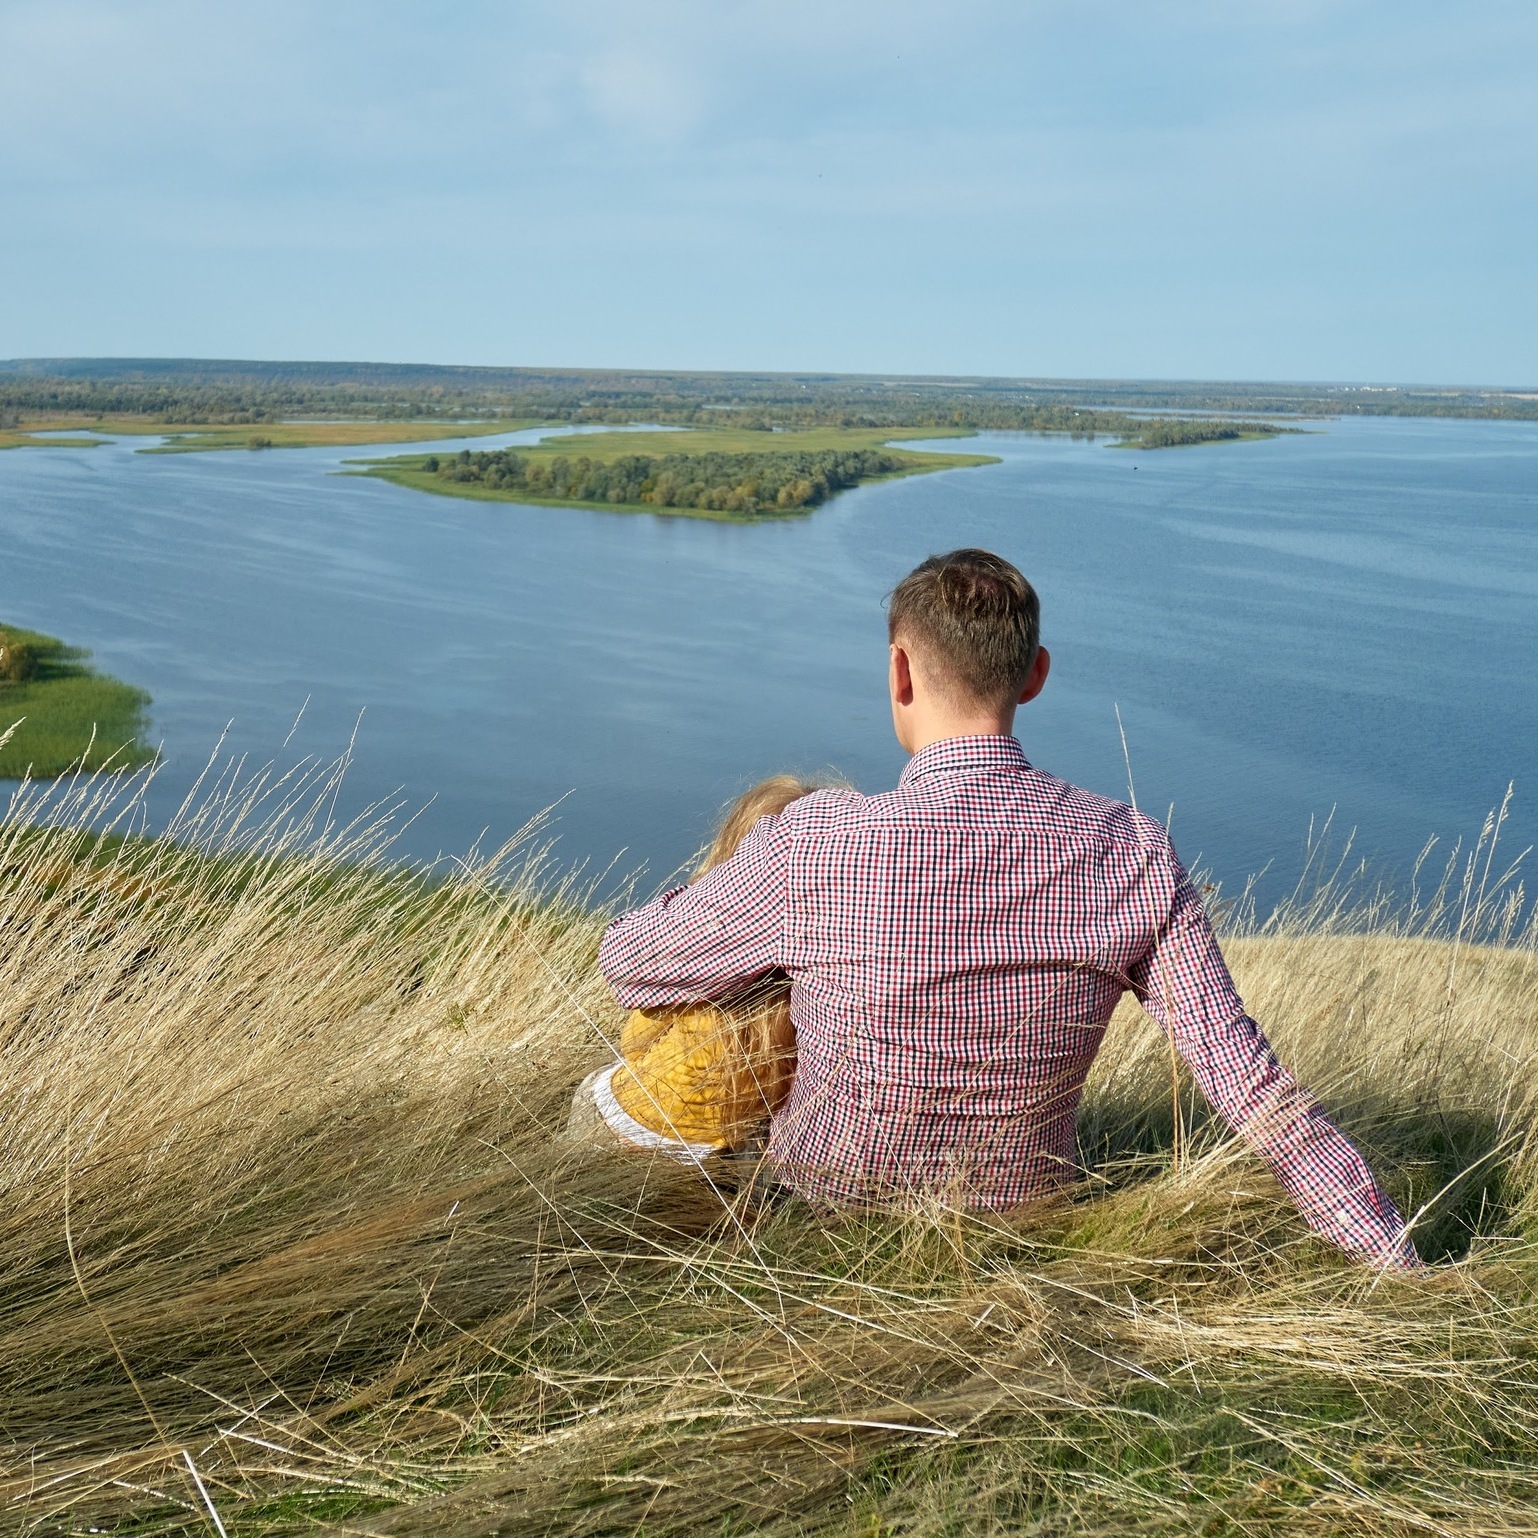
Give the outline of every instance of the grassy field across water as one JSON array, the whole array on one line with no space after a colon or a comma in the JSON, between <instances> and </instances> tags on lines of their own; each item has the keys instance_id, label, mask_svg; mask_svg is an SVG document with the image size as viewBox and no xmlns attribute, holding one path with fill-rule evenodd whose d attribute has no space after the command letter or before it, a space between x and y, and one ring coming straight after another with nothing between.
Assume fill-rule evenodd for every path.
<instances>
[{"instance_id":1,"label":"grassy field across water","mask_svg":"<svg viewBox=\"0 0 1538 1538\"><path fill-rule=\"evenodd\" d=\"M36 667L31 676L15 682L4 679L4 661L0 658L0 739L0 778L45 777L62 774L82 766L89 770L132 768L152 760L154 753L143 744L150 698L143 690L97 672L87 664L88 653L52 637L0 622L0 651L16 646L30 651Z\"/></svg>"},{"instance_id":2,"label":"grassy field across water","mask_svg":"<svg viewBox=\"0 0 1538 1538\"><path fill-rule=\"evenodd\" d=\"M110 436L154 436L167 440L139 451L145 453L177 453L280 448L349 447L488 436L545 425L540 419L504 418L449 422L440 419L301 421L270 422L242 425L213 425L158 422L140 415L107 414L96 417L69 415L28 419L15 429L0 430L0 448L30 446L81 447L101 441L90 437L38 438L38 432L88 431Z\"/></svg>"},{"instance_id":3,"label":"grassy field across water","mask_svg":"<svg viewBox=\"0 0 1538 1538\"><path fill-rule=\"evenodd\" d=\"M718 1186L639 1157L575 1158L551 1145L576 1082L607 1055L621 1018L593 966L603 916L504 859L438 878L381 864L383 830L326 833L336 776L228 782L162 839L103 843L84 830L105 813L87 786L38 787L0 834L0 1104L8 1145L0 1176L0 1499L12 1532L407 1534L848 1538L1016 1533L1395 1538L1533 1533L1538 1502L1538 1105L1538 955L1516 894L1485 884L1487 848L1466 852L1439 888L1402 908L1337 887L1231 932L1227 950L1250 1007L1415 1214L1428 1272L1376 1277L1309 1235L1268 1174L1207 1112L1156 1030L1130 1005L1118 1013L1080 1111L1086 1185L1071 1198L992 1220L933 1206L905 1215L827 1213L724 1176Z\"/></svg>"},{"instance_id":4,"label":"grassy field across water","mask_svg":"<svg viewBox=\"0 0 1538 1538\"><path fill-rule=\"evenodd\" d=\"M74 436L40 437L27 430L0 428L0 450L27 447L81 448L98 446L104 440L100 437ZM53 432L57 429L45 429Z\"/></svg>"}]
</instances>

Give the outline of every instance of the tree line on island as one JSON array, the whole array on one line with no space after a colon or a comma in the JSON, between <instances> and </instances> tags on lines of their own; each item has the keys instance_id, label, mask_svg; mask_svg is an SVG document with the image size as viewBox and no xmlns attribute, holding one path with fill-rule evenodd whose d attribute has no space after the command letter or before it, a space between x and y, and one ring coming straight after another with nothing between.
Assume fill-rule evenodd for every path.
<instances>
[{"instance_id":1,"label":"tree line on island","mask_svg":"<svg viewBox=\"0 0 1538 1538\"><path fill-rule=\"evenodd\" d=\"M872 450L626 455L606 460L586 457L538 456L503 450L473 452L466 450L449 459L426 455L421 469L451 483L470 483L531 498L619 505L685 508L748 516L813 508L837 492L867 480L909 469L909 461L898 455Z\"/></svg>"},{"instance_id":2,"label":"tree line on island","mask_svg":"<svg viewBox=\"0 0 1538 1538\"><path fill-rule=\"evenodd\" d=\"M1150 449L1239 440L1248 437L1258 437L1297 432L1296 428L1280 427L1269 423L1157 418L1144 423L1139 430L1122 439L1122 446Z\"/></svg>"}]
</instances>

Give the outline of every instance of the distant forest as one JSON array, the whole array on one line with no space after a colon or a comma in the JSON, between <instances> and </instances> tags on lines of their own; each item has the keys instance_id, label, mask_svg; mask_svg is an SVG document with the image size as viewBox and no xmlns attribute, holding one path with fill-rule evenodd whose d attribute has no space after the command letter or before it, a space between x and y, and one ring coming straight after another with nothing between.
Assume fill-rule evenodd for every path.
<instances>
[{"instance_id":1,"label":"distant forest","mask_svg":"<svg viewBox=\"0 0 1538 1538\"><path fill-rule=\"evenodd\" d=\"M291 419L341 417L384 420L520 418L540 421L698 425L728 421L737 428L803 427L1017 429L1146 436L1149 414L1396 415L1538 419L1538 392L1448 391L1392 387L779 374L515 369L333 363L273 363L250 361L52 359L0 362L0 428L46 417L88 418L123 413L170 424L243 426Z\"/></svg>"},{"instance_id":2,"label":"distant forest","mask_svg":"<svg viewBox=\"0 0 1538 1538\"><path fill-rule=\"evenodd\" d=\"M610 460L536 456L503 450L477 452L463 451L449 460L427 455L422 468L449 482L477 484L541 499L699 509L747 516L812 508L835 493L869 479L909 469L910 461L899 455L867 450L839 450L779 453L706 453L657 456L627 455Z\"/></svg>"}]
</instances>

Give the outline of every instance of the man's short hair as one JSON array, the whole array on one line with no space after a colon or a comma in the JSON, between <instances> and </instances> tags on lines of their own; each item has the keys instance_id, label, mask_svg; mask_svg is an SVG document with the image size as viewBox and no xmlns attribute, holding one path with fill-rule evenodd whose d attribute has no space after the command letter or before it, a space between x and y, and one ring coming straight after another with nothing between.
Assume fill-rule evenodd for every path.
<instances>
[{"instance_id":1,"label":"man's short hair","mask_svg":"<svg viewBox=\"0 0 1538 1538\"><path fill-rule=\"evenodd\" d=\"M985 550L967 548L929 557L899 583L888 599L889 639L912 645L923 663L940 675L933 682L947 693L964 697L969 702L992 706L1015 701L1025 687L1040 644L1040 604L1034 588L1012 564Z\"/></svg>"}]
</instances>

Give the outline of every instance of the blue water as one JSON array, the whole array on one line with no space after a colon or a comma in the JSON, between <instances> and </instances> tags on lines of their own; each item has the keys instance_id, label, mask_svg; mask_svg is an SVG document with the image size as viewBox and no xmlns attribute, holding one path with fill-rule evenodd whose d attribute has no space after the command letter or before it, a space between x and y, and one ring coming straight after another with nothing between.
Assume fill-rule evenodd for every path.
<instances>
[{"instance_id":1,"label":"blue water","mask_svg":"<svg viewBox=\"0 0 1538 1538\"><path fill-rule=\"evenodd\" d=\"M1322 424L1308 436L1142 454L1053 437L993 433L959 446L1000 455L1002 464L875 485L841 496L806 519L755 526L453 500L332 473L359 449L140 455L144 440L0 453L0 616L92 648L99 666L150 689L165 760L155 807L179 800L229 722L231 748L283 762L356 744L346 795L356 807L397 790L422 814L402 837L401 852L424 857L499 842L557 799L560 859L646 869L658 881L699 845L715 807L751 779L783 768L836 770L866 789L890 785L902 768L886 706L883 593L927 552L978 543L1014 559L1040 588L1053 677L1016 726L1033 762L1104 793L1128 794L1115 706L1120 705L1138 804L1172 820L1179 849L1230 885L1269 864L1273 888L1297 874L1309 823L1332 812L1363 853L1402 873L1428 838L1468 838L1516 779L1509 851L1538 840L1538 425L1371 418Z\"/></svg>"}]
</instances>

